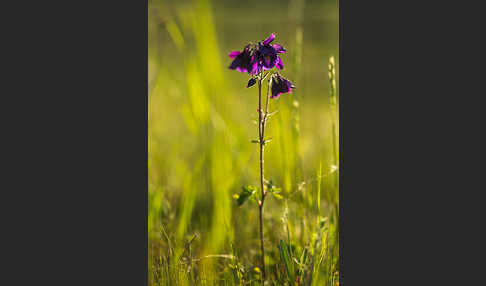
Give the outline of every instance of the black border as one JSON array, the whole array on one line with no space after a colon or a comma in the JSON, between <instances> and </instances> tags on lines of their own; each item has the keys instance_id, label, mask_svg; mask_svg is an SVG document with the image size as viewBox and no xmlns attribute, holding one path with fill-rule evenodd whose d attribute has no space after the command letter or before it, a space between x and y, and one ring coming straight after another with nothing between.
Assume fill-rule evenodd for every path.
<instances>
[{"instance_id":1,"label":"black border","mask_svg":"<svg viewBox=\"0 0 486 286\"><path fill-rule=\"evenodd\" d=\"M2 157L5 172L1 179L2 200L2 216L9 222L2 227L3 244L2 257L8 266L2 272L1 285L33 284L62 285L147 285L148 260L147 255L147 183L147 127L148 1L86 1L69 3L38 2L32 3L21 2L17 6L4 11L12 17L3 40L7 49L3 66L7 72L2 85L5 111L2 115L9 128L2 128L2 141L8 144Z\"/></svg>"}]
</instances>

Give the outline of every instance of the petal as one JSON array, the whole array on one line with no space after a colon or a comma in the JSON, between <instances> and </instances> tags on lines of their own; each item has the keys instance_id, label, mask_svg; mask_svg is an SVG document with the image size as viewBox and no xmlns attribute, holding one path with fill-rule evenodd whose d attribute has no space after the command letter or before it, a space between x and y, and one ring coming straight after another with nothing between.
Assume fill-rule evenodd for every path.
<instances>
[{"instance_id":1,"label":"petal","mask_svg":"<svg viewBox=\"0 0 486 286\"><path fill-rule=\"evenodd\" d=\"M260 71L259 67L258 62L254 62L252 65L252 68L250 73L254 75L255 75Z\"/></svg>"},{"instance_id":2,"label":"petal","mask_svg":"<svg viewBox=\"0 0 486 286\"><path fill-rule=\"evenodd\" d=\"M276 67L281 70L284 68L283 62L282 61L280 57L278 56L277 58Z\"/></svg>"},{"instance_id":3,"label":"petal","mask_svg":"<svg viewBox=\"0 0 486 286\"><path fill-rule=\"evenodd\" d=\"M291 90L295 88L295 86L288 80L286 80L286 83L288 88L287 92L290 93L293 91Z\"/></svg>"},{"instance_id":4,"label":"petal","mask_svg":"<svg viewBox=\"0 0 486 286\"><path fill-rule=\"evenodd\" d=\"M234 51L230 53L229 52L229 57L232 58L234 58L240 54L242 53L238 51Z\"/></svg>"},{"instance_id":5,"label":"petal","mask_svg":"<svg viewBox=\"0 0 486 286\"><path fill-rule=\"evenodd\" d=\"M273 32L268 38L263 41L263 45L267 45L272 42L275 38L275 34Z\"/></svg>"},{"instance_id":6,"label":"petal","mask_svg":"<svg viewBox=\"0 0 486 286\"><path fill-rule=\"evenodd\" d=\"M241 61L238 59L234 59L236 60L233 60L229 67L229 69L233 69L233 70L240 66L241 64L240 65Z\"/></svg>"},{"instance_id":7,"label":"petal","mask_svg":"<svg viewBox=\"0 0 486 286\"><path fill-rule=\"evenodd\" d=\"M285 53L286 51L286 50L282 45L276 44L271 45L273 46L273 47L277 52L278 53Z\"/></svg>"}]
</instances>

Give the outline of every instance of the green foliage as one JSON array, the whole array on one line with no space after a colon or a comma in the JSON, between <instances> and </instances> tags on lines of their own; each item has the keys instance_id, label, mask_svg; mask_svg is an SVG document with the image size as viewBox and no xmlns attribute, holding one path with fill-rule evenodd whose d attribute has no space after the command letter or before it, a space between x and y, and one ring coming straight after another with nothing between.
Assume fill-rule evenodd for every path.
<instances>
[{"instance_id":1,"label":"green foliage","mask_svg":"<svg viewBox=\"0 0 486 286\"><path fill-rule=\"evenodd\" d=\"M237 203L239 207L240 206L243 205L246 201L254 195L256 191L256 188L253 186L250 185L242 187L243 190L242 191L239 195L237 199Z\"/></svg>"},{"instance_id":2,"label":"green foliage","mask_svg":"<svg viewBox=\"0 0 486 286\"><path fill-rule=\"evenodd\" d=\"M265 182L265 188L267 192L278 200L282 200L284 197L280 194L282 190L281 188L277 187L274 185L272 180Z\"/></svg>"},{"instance_id":3,"label":"green foliage","mask_svg":"<svg viewBox=\"0 0 486 286\"><path fill-rule=\"evenodd\" d=\"M295 274L294 262L292 258L290 245L288 245L282 240L280 240L279 249L280 257L284 264L287 275L287 280L291 282L292 283L296 281L295 276L296 272Z\"/></svg>"}]
</instances>

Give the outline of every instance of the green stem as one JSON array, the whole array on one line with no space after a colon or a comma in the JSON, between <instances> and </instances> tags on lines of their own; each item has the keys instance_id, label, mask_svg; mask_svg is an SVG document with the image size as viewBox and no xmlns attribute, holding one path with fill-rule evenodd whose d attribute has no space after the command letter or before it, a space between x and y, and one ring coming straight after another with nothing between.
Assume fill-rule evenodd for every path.
<instances>
[{"instance_id":1,"label":"green stem","mask_svg":"<svg viewBox=\"0 0 486 286\"><path fill-rule=\"evenodd\" d=\"M263 148L264 148L263 142L264 138L264 124L262 121L262 116L261 95L262 79L261 74L258 81L259 91L259 104L258 108L259 118L259 128L260 162L260 178L261 196L261 200L259 203L259 226L260 234L261 254L262 276L261 284L263 286L266 278L265 263L264 239L263 236L263 204L265 195L264 188L264 152Z\"/></svg>"},{"instance_id":2,"label":"green stem","mask_svg":"<svg viewBox=\"0 0 486 286\"><path fill-rule=\"evenodd\" d=\"M269 98L269 90L270 84L268 84L267 89L266 105L265 109L265 113L263 116L262 104L262 100L261 91L263 78L261 73L258 81L259 91L259 105L258 109L259 117L259 128L260 162L260 178L261 196L261 200L259 203L259 212L260 234L261 253L262 275L262 286L266 278L265 261L264 239L263 236L263 209L266 193L264 190L264 142L265 127L268 114Z\"/></svg>"}]
</instances>

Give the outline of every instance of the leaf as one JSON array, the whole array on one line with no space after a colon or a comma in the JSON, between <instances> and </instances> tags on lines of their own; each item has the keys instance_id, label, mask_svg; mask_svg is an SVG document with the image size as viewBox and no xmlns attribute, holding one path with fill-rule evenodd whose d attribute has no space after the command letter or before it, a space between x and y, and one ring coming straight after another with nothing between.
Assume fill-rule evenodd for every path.
<instances>
[{"instance_id":1,"label":"leaf","mask_svg":"<svg viewBox=\"0 0 486 286\"><path fill-rule=\"evenodd\" d=\"M280 242L279 246L278 246L281 258L284 263L287 274L290 281L295 281L295 272L294 265L291 258L289 253L289 249L286 243L282 240L280 240Z\"/></svg>"},{"instance_id":2,"label":"leaf","mask_svg":"<svg viewBox=\"0 0 486 286\"><path fill-rule=\"evenodd\" d=\"M240 206L244 204L247 200L255 194L256 190L256 188L250 185L242 187L243 190L242 191L239 195L237 201L238 206Z\"/></svg>"},{"instance_id":3,"label":"leaf","mask_svg":"<svg viewBox=\"0 0 486 286\"><path fill-rule=\"evenodd\" d=\"M276 199L281 200L283 199L283 196L276 192L271 191L270 194L271 192L272 196L274 196Z\"/></svg>"},{"instance_id":4,"label":"leaf","mask_svg":"<svg viewBox=\"0 0 486 286\"><path fill-rule=\"evenodd\" d=\"M282 189L274 185L272 180L268 181L266 181L265 184L266 190L276 196L276 198L281 199L283 198L279 193Z\"/></svg>"},{"instance_id":5,"label":"leaf","mask_svg":"<svg viewBox=\"0 0 486 286\"><path fill-rule=\"evenodd\" d=\"M276 111L269 113L267 115L266 114L267 120L269 119L279 111L277 109Z\"/></svg>"},{"instance_id":6,"label":"leaf","mask_svg":"<svg viewBox=\"0 0 486 286\"><path fill-rule=\"evenodd\" d=\"M309 249L305 248L304 249L299 262L298 261L299 269L299 273L301 276L304 272L306 263L307 263L308 254L308 250Z\"/></svg>"},{"instance_id":7,"label":"leaf","mask_svg":"<svg viewBox=\"0 0 486 286\"><path fill-rule=\"evenodd\" d=\"M273 183L273 181L271 180L267 181L265 181L265 184L268 190L271 191L274 186Z\"/></svg>"},{"instance_id":8,"label":"leaf","mask_svg":"<svg viewBox=\"0 0 486 286\"><path fill-rule=\"evenodd\" d=\"M269 142L273 139L272 138L268 138L270 139L264 139L262 143L263 145L267 145L265 144Z\"/></svg>"},{"instance_id":9,"label":"leaf","mask_svg":"<svg viewBox=\"0 0 486 286\"><path fill-rule=\"evenodd\" d=\"M303 265L305 265L307 261L308 255L308 249L306 248L304 248L304 250L302 254L300 263Z\"/></svg>"}]
</instances>

